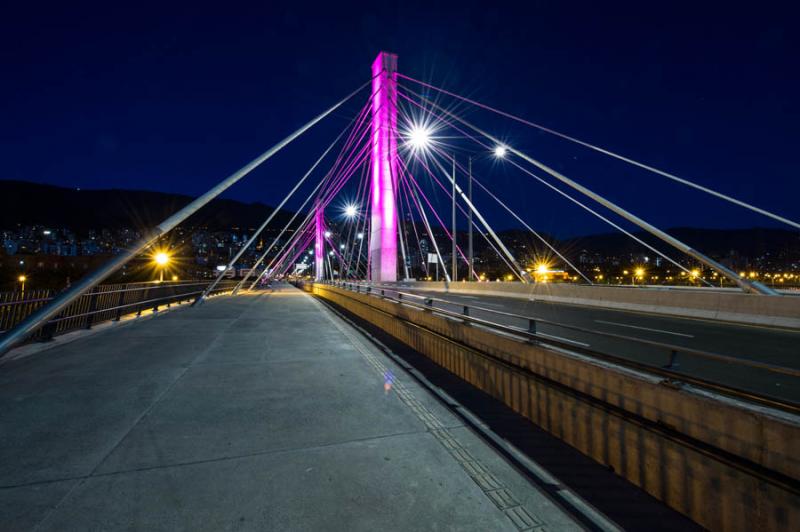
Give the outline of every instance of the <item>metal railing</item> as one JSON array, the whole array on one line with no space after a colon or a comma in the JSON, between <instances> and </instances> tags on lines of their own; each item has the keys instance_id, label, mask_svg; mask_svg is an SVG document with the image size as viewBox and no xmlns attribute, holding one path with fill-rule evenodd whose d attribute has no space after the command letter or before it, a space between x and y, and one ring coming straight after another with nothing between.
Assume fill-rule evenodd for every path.
<instances>
[{"instance_id":1,"label":"metal railing","mask_svg":"<svg viewBox=\"0 0 800 532\"><path fill-rule=\"evenodd\" d=\"M321 283L380 298L484 327L523 338L531 342L546 344L662 376L674 383L687 382L740 398L751 400L800 414L800 404L776 397L767 396L721 383L695 377L676 370L680 357L694 357L716 362L765 371L775 374L796 378L800 377L800 369L782 366L694 349L688 347L602 331L504 311L407 292L397 288L339 281L325 281ZM656 349L663 352L664 365L656 366L613 355L584 347L573 341L544 334L538 330L540 325L549 325L576 332L619 341L629 342L635 345ZM502 317L517 324L502 323L476 316L476 314Z\"/></svg>"},{"instance_id":2,"label":"metal railing","mask_svg":"<svg viewBox=\"0 0 800 532\"><path fill-rule=\"evenodd\" d=\"M134 314L138 316L144 311L151 310L156 312L162 307L168 307L176 303L192 301L208 287L210 283L206 281L187 281L185 282L153 282L98 285L79 297L58 314L48 321L26 340L48 340L57 335L79 329L89 329L95 324L106 321L118 321L125 315ZM0 334L3 334L57 296L57 292L43 289L0 293ZM217 285L211 294L218 294L231 291L236 283L232 281L223 281Z\"/></svg>"}]
</instances>

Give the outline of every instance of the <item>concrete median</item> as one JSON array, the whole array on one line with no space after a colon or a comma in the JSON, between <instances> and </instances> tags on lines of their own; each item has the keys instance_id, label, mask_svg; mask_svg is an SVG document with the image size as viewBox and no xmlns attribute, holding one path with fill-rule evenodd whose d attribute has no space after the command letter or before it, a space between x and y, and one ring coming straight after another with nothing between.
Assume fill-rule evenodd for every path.
<instances>
[{"instance_id":1,"label":"concrete median","mask_svg":"<svg viewBox=\"0 0 800 532\"><path fill-rule=\"evenodd\" d=\"M447 293L495 296L519 299L532 299L556 303L643 312L654 314L715 320L741 324L761 325L795 329L800 329L800 296L769 296L749 294L733 291L697 289L674 289L651 287L586 286L561 283L544 283L526 284L510 282L452 283L448 285L440 282L417 282L404 285L410 288Z\"/></svg>"}]
</instances>

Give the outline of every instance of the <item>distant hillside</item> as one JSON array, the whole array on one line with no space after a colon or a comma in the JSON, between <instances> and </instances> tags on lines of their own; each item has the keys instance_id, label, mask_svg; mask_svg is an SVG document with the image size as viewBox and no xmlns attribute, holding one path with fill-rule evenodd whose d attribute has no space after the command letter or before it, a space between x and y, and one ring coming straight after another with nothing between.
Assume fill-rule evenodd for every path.
<instances>
[{"instance_id":1,"label":"distant hillside","mask_svg":"<svg viewBox=\"0 0 800 532\"><path fill-rule=\"evenodd\" d=\"M189 196L148 191L110 189L106 190L80 190L49 185L18 181L0 181L0 228L11 228L19 224L27 225L38 224L56 227L67 227L80 233L90 229L147 228L156 225L195 198ZM207 226L211 229L226 229L231 227L254 228L261 224L272 211L273 207L258 203L245 203L233 200L216 199L185 222L192 226ZM293 213L282 211L276 217L275 224L285 224Z\"/></svg>"},{"instance_id":2,"label":"distant hillside","mask_svg":"<svg viewBox=\"0 0 800 532\"><path fill-rule=\"evenodd\" d=\"M80 233L90 229L143 228L155 226L194 198L189 196L148 191L120 190L83 190L26 182L0 180L0 228L12 228L18 224L28 225L35 224L69 228ZM782 229L762 228L721 230L717 229L675 228L667 232L705 253L717 257L726 257L732 254L748 257L758 257L768 253L773 256L794 259L800 255L800 233ZM217 199L190 218L186 224L192 226L206 226L213 230L237 227L245 229L258 227L274 208L263 204ZM570 257L576 257L584 250L591 254L598 253L603 256L633 254L646 252L645 248L622 233L607 233L563 240L547 235L542 235ZM511 229L499 233L503 241L513 246L515 242L525 244L537 252L543 247L527 230ZM636 236L664 251L670 251L667 245L644 232L636 232ZM293 213L284 211L278 214L274 227L285 224ZM481 237L475 237L475 250L483 250L486 246ZM466 237L462 229L459 233L459 239L465 241ZM434 227L434 233L440 234L439 228Z\"/></svg>"}]
</instances>

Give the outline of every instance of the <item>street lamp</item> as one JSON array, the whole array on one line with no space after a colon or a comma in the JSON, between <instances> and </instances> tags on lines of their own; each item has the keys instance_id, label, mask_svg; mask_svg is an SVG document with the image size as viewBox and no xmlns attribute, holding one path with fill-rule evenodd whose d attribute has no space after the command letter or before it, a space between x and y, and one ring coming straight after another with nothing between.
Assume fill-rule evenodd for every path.
<instances>
[{"instance_id":1,"label":"street lamp","mask_svg":"<svg viewBox=\"0 0 800 532\"><path fill-rule=\"evenodd\" d=\"M24 275L20 275L18 278L19 283L20 281L21 287L21 292L24 292L25 287L25 283L27 279L28 278Z\"/></svg>"},{"instance_id":2,"label":"street lamp","mask_svg":"<svg viewBox=\"0 0 800 532\"><path fill-rule=\"evenodd\" d=\"M159 282L163 282L164 274L164 270L170 259L169 255L163 251L157 251L154 256L154 260L160 271L160 275Z\"/></svg>"},{"instance_id":3,"label":"street lamp","mask_svg":"<svg viewBox=\"0 0 800 532\"><path fill-rule=\"evenodd\" d=\"M346 217L348 218L352 218L356 216L358 212L357 208L354 204L349 204L345 206L344 212Z\"/></svg>"},{"instance_id":4,"label":"street lamp","mask_svg":"<svg viewBox=\"0 0 800 532\"><path fill-rule=\"evenodd\" d=\"M505 146L499 145L494 148L493 152L496 158L503 158L505 157L507 153L507 149Z\"/></svg>"},{"instance_id":5,"label":"street lamp","mask_svg":"<svg viewBox=\"0 0 800 532\"><path fill-rule=\"evenodd\" d=\"M413 150L417 151L424 150L430 142L431 138L431 130L425 126L417 125L413 125L407 136L407 143Z\"/></svg>"}]
</instances>

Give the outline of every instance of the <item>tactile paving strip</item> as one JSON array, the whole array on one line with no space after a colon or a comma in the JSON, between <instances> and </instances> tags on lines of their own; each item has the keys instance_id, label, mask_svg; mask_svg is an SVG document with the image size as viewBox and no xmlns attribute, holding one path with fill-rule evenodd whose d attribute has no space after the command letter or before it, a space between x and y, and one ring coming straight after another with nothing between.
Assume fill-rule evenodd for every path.
<instances>
[{"instance_id":1,"label":"tactile paving strip","mask_svg":"<svg viewBox=\"0 0 800 532\"><path fill-rule=\"evenodd\" d=\"M546 531L545 524L521 505L510 490L464 448L450 433L433 413L423 405L403 383L395 379L391 386L403 402L409 407L437 440L455 459L495 506L503 512L519 531ZM329 314L329 310L315 301L322 308L324 313L334 325L381 375L386 375L389 369L374 355L368 350L360 340Z\"/></svg>"}]
</instances>

